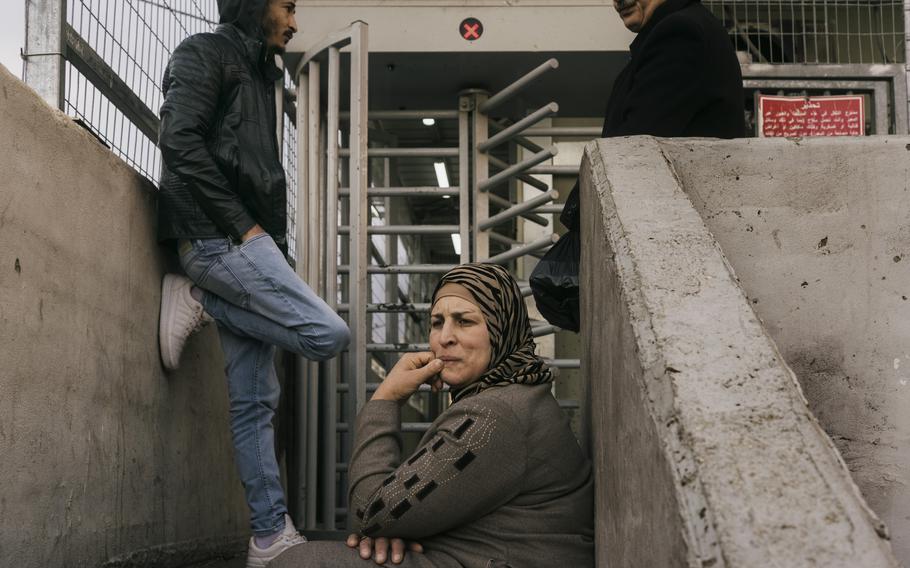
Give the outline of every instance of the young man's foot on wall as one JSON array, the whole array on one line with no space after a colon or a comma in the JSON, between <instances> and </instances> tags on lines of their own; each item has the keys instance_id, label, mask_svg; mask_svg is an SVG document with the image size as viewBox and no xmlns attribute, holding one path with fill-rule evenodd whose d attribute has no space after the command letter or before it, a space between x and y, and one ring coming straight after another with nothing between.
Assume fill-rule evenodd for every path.
<instances>
[{"instance_id":1,"label":"young man's foot on wall","mask_svg":"<svg viewBox=\"0 0 910 568\"><path fill-rule=\"evenodd\" d=\"M159 319L159 341L161 357L165 369L172 371L178 368L181 354L189 336L214 320L205 311L202 303L195 298L193 292L193 282L187 277L176 274L166 274L162 281L161 304Z\"/></svg>"}]
</instances>

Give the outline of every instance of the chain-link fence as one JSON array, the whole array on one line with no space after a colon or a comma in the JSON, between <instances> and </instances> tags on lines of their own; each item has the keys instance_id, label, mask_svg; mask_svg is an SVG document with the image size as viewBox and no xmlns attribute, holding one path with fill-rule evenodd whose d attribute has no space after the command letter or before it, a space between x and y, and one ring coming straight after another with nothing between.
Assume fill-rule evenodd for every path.
<instances>
[{"instance_id":1,"label":"chain-link fence","mask_svg":"<svg viewBox=\"0 0 910 568\"><path fill-rule=\"evenodd\" d=\"M162 103L161 79L171 53L182 40L192 34L212 30L217 22L217 0L68 0L66 21L78 35L104 62L155 117ZM65 111L79 120L107 144L114 152L147 178L157 183L160 170L160 155L156 148L156 141L125 116L122 111L73 65L68 63L64 93Z\"/></svg>"},{"instance_id":2,"label":"chain-link fence","mask_svg":"<svg viewBox=\"0 0 910 568\"><path fill-rule=\"evenodd\" d=\"M283 118L283 139L282 158L287 180L287 205L288 227L288 245L290 257L296 262L296 213L297 197L298 163L297 153L298 145L297 131L295 119L291 115L290 109L286 109ZM288 72L285 72L285 89L290 92L293 86L293 82Z\"/></svg>"},{"instance_id":3,"label":"chain-link fence","mask_svg":"<svg viewBox=\"0 0 910 568\"><path fill-rule=\"evenodd\" d=\"M173 50L189 35L214 30L218 20L217 0L59 0L65 8L64 42L68 53L78 52L78 60L65 63L62 109L94 134L115 153L145 177L158 184L162 159L157 147L158 112L163 101L161 86L163 74ZM288 179L288 209L290 246L294 250L297 167L297 133L293 118L285 115L282 122L284 146L282 156ZM293 81L286 75L285 88L289 90ZM46 17L39 12L34 17Z\"/></svg>"},{"instance_id":4,"label":"chain-link fence","mask_svg":"<svg viewBox=\"0 0 910 568\"><path fill-rule=\"evenodd\" d=\"M704 4L723 22L739 50L750 54L755 63L813 63L838 64L902 63L905 59L904 42L903 6L901 0L705 0Z\"/></svg>"}]
</instances>

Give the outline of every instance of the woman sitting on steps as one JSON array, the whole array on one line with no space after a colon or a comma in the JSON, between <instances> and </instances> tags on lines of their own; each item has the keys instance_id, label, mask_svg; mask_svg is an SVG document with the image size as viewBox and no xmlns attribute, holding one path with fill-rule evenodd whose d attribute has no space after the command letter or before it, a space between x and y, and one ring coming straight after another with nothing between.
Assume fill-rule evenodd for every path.
<instances>
[{"instance_id":1,"label":"woman sitting on steps","mask_svg":"<svg viewBox=\"0 0 910 568\"><path fill-rule=\"evenodd\" d=\"M416 568L452 568L593 566L593 489L591 469L551 391L552 374L537 354L525 305L518 285L503 267L486 264L461 265L444 275L434 291L429 342L432 352L408 354L396 365L357 416L353 454L350 465L350 501L361 541L304 543L288 549L269 565L276 568L363 567L372 554L377 564L386 562L389 539L393 539L391 564ZM450 386L454 403L432 424L412 456L401 456L401 405L426 382L438 389L444 383ZM404 557L402 539L421 542Z\"/></svg>"}]
</instances>

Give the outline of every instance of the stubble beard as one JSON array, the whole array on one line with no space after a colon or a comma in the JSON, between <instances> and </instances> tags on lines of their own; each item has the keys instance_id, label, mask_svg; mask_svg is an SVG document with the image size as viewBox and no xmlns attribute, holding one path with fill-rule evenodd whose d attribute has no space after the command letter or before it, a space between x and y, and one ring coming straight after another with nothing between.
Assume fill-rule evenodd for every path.
<instances>
[{"instance_id":1,"label":"stubble beard","mask_svg":"<svg viewBox=\"0 0 910 568\"><path fill-rule=\"evenodd\" d=\"M270 39L274 37L278 36L278 31L281 27L279 23L271 19L265 19L262 24L262 32L266 42L269 52L275 54L283 54L286 50L285 46L281 44L275 45L270 44ZM283 32L280 37L284 39Z\"/></svg>"}]
</instances>

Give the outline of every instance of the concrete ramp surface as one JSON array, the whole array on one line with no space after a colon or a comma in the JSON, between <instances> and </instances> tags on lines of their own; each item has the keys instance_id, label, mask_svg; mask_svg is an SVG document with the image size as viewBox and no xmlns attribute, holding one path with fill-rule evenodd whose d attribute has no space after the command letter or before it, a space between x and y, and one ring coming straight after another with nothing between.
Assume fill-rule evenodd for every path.
<instances>
[{"instance_id":1,"label":"concrete ramp surface","mask_svg":"<svg viewBox=\"0 0 910 568\"><path fill-rule=\"evenodd\" d=\"M583 243L582 274L583 332L590 389L592 443L598 478L598 566L874 567L910 564L910 504L908 500L910 365L910 249L910 138L708 141L637 137L596 141L588 146L582 171Z\"/></svg>"}]
</instances>

